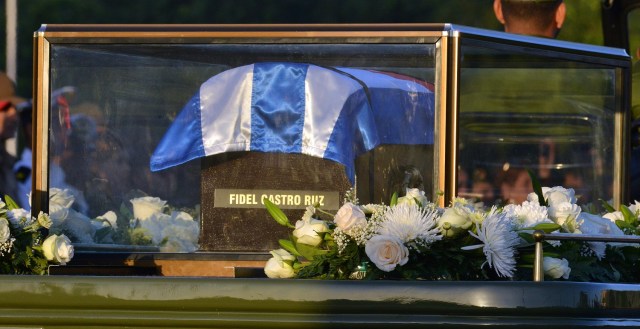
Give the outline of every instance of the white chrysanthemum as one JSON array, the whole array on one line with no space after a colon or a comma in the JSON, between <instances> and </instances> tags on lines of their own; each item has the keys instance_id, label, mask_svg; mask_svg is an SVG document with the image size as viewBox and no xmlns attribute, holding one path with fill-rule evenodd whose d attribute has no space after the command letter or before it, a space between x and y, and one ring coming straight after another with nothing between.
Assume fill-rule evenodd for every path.
<instances>
[{"instance_id":1,"label":"white chrysanthemum","mask_svg":"<svg viewBox=\"0 0 640 329\"><path fill-rule=\"evenodd\" d=\"M437 227L437 211L432 207L426 208L422 208L417 205L405 204L401 204L390 208L384 215L384 218L377 230L379 234L398 238L404 243L413 242L425 246L433 242L441 239L440 231Z\"/></svg>"},{"instance_id":2,"label":"white chrysanthemum","mask_svg":"<svg viewBox=\"0 0 640 329\"><path fill-rule=\"evenodd\" d=\"M547 207L541 206L537 202L524 201L521 205L509 204L503 208L503 212L509 217L514 218L514 223L519 229L532 227L541 223L553 223L548 217Z\"/></svg>"},{"instance_id":3,"label":"white chrysanthemum","mask_svg":"<svg viewBox=\"0 0 640 329\"><path fill-rule=\"evenodd\" d=\"M488 263L490 267L494 269L499 276L504 277L512 277L515 270L516 261L515 258L516 251L515 247L520 241L519 236L513 228L512 224L507 214L498 211L495 205L481 224L476 223L477 235L469 231L471 235L483 242L483 244L463 247L462 250L469 250L482 247L487 260L482 266Z\"/></svg>"}]
</instances>

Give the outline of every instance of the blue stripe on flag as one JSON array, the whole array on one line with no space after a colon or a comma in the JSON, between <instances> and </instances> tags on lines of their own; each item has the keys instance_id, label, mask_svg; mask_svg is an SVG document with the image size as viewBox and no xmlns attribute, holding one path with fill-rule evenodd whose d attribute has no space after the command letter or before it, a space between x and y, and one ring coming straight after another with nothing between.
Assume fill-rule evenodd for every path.
<instances>
[{"instance_id":1,"label":"blue stripe on flag","mask_svg":"<svg viewBox=\"0 0 640 329\"><path fill-rule=\"evenodd\" d=\"M300 153L302 144L302 132L304 124L305 102L305 82L308 65L296 63L259 63L254 64L252 97L251 102L251 151L273 152Z\"/></svg>"},{"instance_id":2,"label":"blue stripe on flag","mask_svg":"<svg viewBox=\"0 0 640 329\"><path fill-rule=\"evenodd\" d=\"M191 98L183 108L163 137L150 159L150 166L152 171L156 171L181 164L197 158L205 156L204 148L202 140L200 101L199 93Z\"/></svg>"},{"instance_id":3,"label":"blue stripe on flag","mask_svg":"<svg viewBox=\"0 0 640 329\"><path fill-rule=\"evenodd\" d=\"M370 96L372 109L375 117L379 137L382 144L402 144L406 145L427 144L433 144L434 116L434 93L410 77L401 80L398 74L393 75L377 71L340 67L336 69L346 72L364 83L368 88Z\"/></svg>"},{"instance_id":4,"label":"blue stripe on flag","mask_svg":"<svg viewBox=\"0 0 640 329\"><path fill-rule=\"evenodd\" d=\"M355 157L374 148L379 143L378 136L375 130L374 119L364 90L360 89L349 96L343 107L335 124L329 141L323 157L329 159L336 161L345 165L345 171L352 184L355 183Z\"/></svg>"}]
</instances>

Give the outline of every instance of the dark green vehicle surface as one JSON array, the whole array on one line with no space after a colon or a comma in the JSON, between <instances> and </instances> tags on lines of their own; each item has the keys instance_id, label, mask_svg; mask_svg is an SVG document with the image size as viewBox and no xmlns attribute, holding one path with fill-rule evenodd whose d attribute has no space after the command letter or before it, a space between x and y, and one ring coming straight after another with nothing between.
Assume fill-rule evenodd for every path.
<instances>
[{"instance_id":1,"label":"dark green vehicle surface","mask_svg":"<svg viewBox=\"0 0 640 329\"><path fill-rule=\"evenodd\" d=\"M1 276L0 281L0 328L108 328L117 327L140 328L421 328L485 327L491 325L508 328L611 327L640 327L640 285L558 282L438 282L412 281L340 281L140 277L45 276Z\"/></svg>"}]
</instances>

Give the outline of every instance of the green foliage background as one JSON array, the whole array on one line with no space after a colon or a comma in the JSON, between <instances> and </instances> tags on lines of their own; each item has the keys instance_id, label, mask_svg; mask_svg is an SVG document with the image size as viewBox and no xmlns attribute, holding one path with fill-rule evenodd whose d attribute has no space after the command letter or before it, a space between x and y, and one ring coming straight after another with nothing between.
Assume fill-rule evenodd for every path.
<instances>
[{"instance_id":1,"label":"green foliage background","mask_svg":"<svg viewBox=\"0 0 640 329\"><path fill-rule=\"evenodd\" d=\"M137 24L152 23L168 24L245 23L406 23L422 22L437 23L452 23L496 30L501 30L501 26L495 19L492 8L492 0L296 0L18 0L18 93L25 97L31 96L32 66L32 36L42 24L125 23ZM596 44L602 44L602 37L599 8L601 0L565 0L568 8L568 17L559 39ZM0 69L4 71L5 51L0 52ZM1 33L0 38L0 47L5 48L7 34ZM0 25L4 31L6 18L3 13L0 18ZM1 0L1 7L4 14L5 2Z\"/></svg>"}]
</instances>

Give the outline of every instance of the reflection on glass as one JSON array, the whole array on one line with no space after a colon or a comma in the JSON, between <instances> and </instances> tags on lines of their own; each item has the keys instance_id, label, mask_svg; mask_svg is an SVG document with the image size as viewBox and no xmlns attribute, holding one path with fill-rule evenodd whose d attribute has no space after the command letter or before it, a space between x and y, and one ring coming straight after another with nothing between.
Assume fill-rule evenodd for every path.
<instances>
[{"instance_id":1,"label":"reflection on glass","mask_svg":"<svg viewBox=\"0 0 640 329\"><path fill-rule=\"evenodd\" d=\"M640 60L640 9L636 9L629 12L627 19L628 24L629 42L629 49L633 59L634 64Z\"/></svg>"},{"instance_id":2,"label":"reflection on glass","mask_svg":"<svg viewBox=\"0 0 640 329\"><path fill-rule=\"evenodd\" d=\"M603 168L613 168L614 155L611 142L614 137L615 86L613 69L560 60L541 60L524 54L501 52L487 57L488 49L476 47L463 47L463 57L460 81L460 132L458 173L462 179L459 183L459 191L464 196L471 196L487 203L522 203L533 190L527 170L531 170L540 180L543 186L562 186L574 189L582 202L595 201L599 198L609 199L612 195L612 173Z\"/></svg>"},{"instance_id":3,"label":"reflection on glass","mask_svg":"<svg viewBox=\"0 0 640 329\"><path fill-rule=\"evenodd\" d=\"M630 177L630 200L640 200L640 7L629 12L627 20L628 25L630 53L633 59L632 77L631 88L632 86L631 105L631 146L632 150L631 154Z\"/></svg>"},{"instance_id":4,"label":"reflection on glass","mask_svg":"<svg viewBox=\"0 0 640 329\"><path fill-rule=\"evenodd\" d=\"M50 76L52 89L49 157L50 211L57 230L63 231L77 243L92 245L110 244L118 248L149 251L188 252L200 250L203 227L201 208L210 207L211 200L202 199L201 169L208 164L187 156L184 163L154 171L150 168L150 157L182 113L202 90L204 83L225 72L262 62L293 63L309 63L352 80L360 89L375 122L370 130L377 134L378 146L354 160L359 192L363 202L388 201L394 191L403 194L406 187L419 187L432 191L433 160L434 62L435 47L431 45L305 45L250 45L246 44L188 45L63 45L52 47ZM229 170L240 188L243 181L252 182L269 173ZM371 74L382 75L400 85L398 90L383 90L369 78ZM225 81L223 89L208 90L207 97L229 98L235 82ZM232 116L212 122L210 129L222 130L233 124ZM293 123L285 117L270 123L275 130L287 130ZM166 150L178 150L185 141L169 139ZM316 101L320 104L333 101L331 92L323 92ZM200 97L195 110L206 111ZM242 110L236 108L215 109L225 113ZM361 129L354 138L363 138L367 132ZM290 100L278 99L273 104L280 106ZM350 179L348 170L342 169L340 175ZM230 149L223 152L236 152L250 149ZM327 87L331 87L327 80L318 80ZM308 102L309 92L300 99Z\"/></svg>"}]
</instances>

